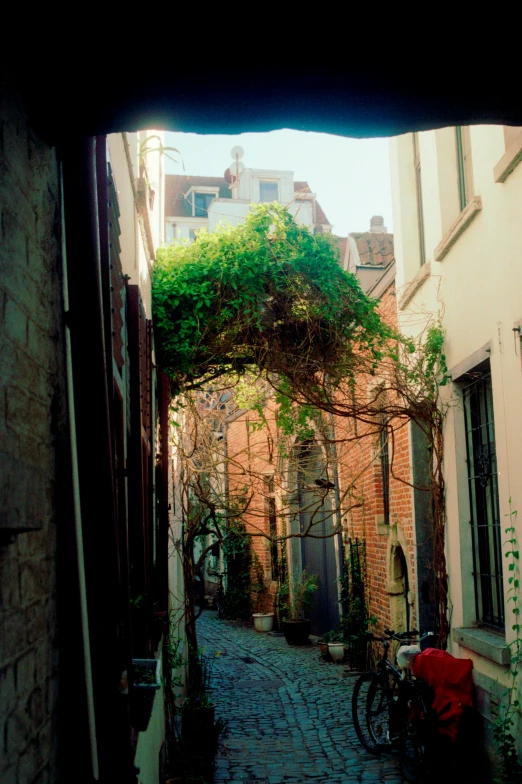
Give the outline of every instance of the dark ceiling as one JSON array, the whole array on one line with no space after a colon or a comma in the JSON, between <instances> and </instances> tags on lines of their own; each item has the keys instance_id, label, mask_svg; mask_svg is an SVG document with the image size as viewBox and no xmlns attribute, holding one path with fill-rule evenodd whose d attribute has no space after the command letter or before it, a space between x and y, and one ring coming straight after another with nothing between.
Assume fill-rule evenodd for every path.
<instances>
[{"instance_id":1,"label":"dark ceiling","mask_svg":"<svg viewBox=\"0 0 522 784\"><path fill-rule=\"evenodd\" d=\"M467 62L447 56L436 61L428 56L397 59L387 52L386 58L370 58L361 63L310 64L311 57L287 67L242 67L228 64L234 57L196 57L180 51L159 54L137 46L129 50L125 67L120 67L118 58L102 50L99 57L83 56L81 50L48 53L36 64L19 57L9 62L5 82L14 78L30 108L33 120L51 141L72 132L90 135L152 127L189 132L234 134L247 131L267 131L285 127L358 137L383 136L448 125L491 122L522 125L522 103L518 81L519 69L512 69L506 57L489 57Z\"/></svg>"}]
</instances>

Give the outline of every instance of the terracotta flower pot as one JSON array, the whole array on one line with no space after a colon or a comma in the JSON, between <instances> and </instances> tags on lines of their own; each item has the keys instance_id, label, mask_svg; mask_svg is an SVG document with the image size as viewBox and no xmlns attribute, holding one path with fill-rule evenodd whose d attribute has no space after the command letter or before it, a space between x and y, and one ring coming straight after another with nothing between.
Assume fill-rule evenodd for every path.
<instances>
[{"instance_id":1,"label":"terracotta flower pot","mask_svg":"<svg viewBox=\"0 0 522 784\"><path fill-rule=\"evenodd\" d=\"M331 661L331 657L328 648L328 643L326 642L319 641L318 645L319 645L320 652L322 657L325 661Z\"/></svg>"}]
</instances>

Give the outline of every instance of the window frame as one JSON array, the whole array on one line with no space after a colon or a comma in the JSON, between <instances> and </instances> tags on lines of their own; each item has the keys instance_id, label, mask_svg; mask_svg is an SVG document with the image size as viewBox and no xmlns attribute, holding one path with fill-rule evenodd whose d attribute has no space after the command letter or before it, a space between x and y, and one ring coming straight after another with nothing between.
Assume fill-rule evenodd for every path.
<instances>
[{"instance_id":1,"label":"window frame","mask_svg":"<svg viewBox=\"0 0 522 784\"><path fill-rule=\"evenodd\" d=\"M208 208L213 199L217 197L214 191L197 190L193 190L193 217L204 218L208 218ZM210 197L205 207L201 208L196 205L196 200L197 196ZM204 214L199 214L197 209L204 209Z\"/></svg>"},{"instance_id":2,"label":"window frame","mask_svg":"<svg viewBox=\"0 0 522 784\"><path fill-rule=\"evenodd\" d=\"M455 135L457 166L457 177L460 213L464 210L471 201L474 194L472 170L471 145L470 130L469 126L455 126Z\"/></svg>"},{"instance_id":3,"label":"window frame","mask_svg":"<svg viewBox=\"0 0 522 784\"><path fill-rule=\"evenodd\" d=\"M278 202L280 195L280 181L276 179L259 179L259 203L271 203L275 201ZM262 199L262 185L274 185L277 191L275 199Z\"/></svg>"}]
</instances>

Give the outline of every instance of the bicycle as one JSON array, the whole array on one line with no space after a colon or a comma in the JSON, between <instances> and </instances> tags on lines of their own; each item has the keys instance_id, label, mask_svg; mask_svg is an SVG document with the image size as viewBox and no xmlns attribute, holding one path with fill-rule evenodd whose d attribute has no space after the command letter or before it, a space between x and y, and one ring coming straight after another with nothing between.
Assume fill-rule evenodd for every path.
<instances>
[{"instance_id":1,"label":"bicycle","mask_svg":"<svg viewBox=\"0 0 522 784\"><path fill-rule=\"evenodd\" d=\"M376 754L396 750L403 777L410 782L416 781L428 762L430 741L433 734L431 703L431 690L423 681L412 679L411 670L412 659L421 651L418 645L411 644L434 634L430 632L420 637L417 630L397 634L392 630L386 629L383 636L369 638L382 644L384 649L375 671L371 670L361 675L355 684L352 699L352 714L355 730L360 742L369 753ZM388 652L392 639L402 644L397 655L399 667L394 666L388 659Z\"/></svg>"}]
</instances>

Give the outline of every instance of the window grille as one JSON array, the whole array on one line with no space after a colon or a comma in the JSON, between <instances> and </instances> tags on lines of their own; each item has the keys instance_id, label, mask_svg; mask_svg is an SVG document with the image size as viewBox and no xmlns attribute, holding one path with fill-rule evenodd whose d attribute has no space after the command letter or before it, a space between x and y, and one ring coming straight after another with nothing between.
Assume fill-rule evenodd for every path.
<instances>
[{"instance_id":1,"label":"window grille","mask_svg":"<svg viewBox=\"0 0 522 784\"><path fill-rule=\"evenodd\" d=\"M469 381L463 388L463 393L467 454L467 461L473 557L473 572L477 621L498 628L504 628L504 602L502 578L502 563L501 530L498 497L498 479L491 378L489 368L470 374Z\"/></svg>"}]
</instances>

